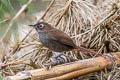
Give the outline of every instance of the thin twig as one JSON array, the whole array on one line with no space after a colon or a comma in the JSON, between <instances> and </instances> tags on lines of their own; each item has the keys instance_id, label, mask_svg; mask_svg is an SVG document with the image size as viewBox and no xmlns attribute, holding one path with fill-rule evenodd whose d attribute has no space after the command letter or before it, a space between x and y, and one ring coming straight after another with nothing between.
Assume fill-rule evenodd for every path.
<instances>
[{"instance_id":1,"label":"thin twig","mask_svg":"<svg viewBox=\"0 0 120 80\"><path fill-rule=\"evenodd\" d=\"M51 6L52 6L55 1L56 0L52 0L48 7L47 8L45 12L41 18L40 19L44 19L44 18L49 10ZM37 20L39 21L39 19Z\"/></svg>"},{"instance_id":2,"label":"thin twig","mask_svg":"<svg viewBox=\"0 0 120 80\"><path fill-rule=\"evenodd\" d=\"M18 49L20 47L20 43L21 45L22 43L28 36L32 31L34 29L32 28L28 33L21 41L21 43L20 41L17 45L13 50L12 53L15 53Z\"/></svg>"},{"instance_id":3,"label":"thin twig","mask_svg":"<svg viewBox=\"0 0 120 80\"><path fill-rule=\"evenodd\" d=\"M0 24L8 21L10 19L6 19L2 21L0 21Z\"/></svg>"},{"instance_id":4,"label":"thin twig","mask_svg":"<svg viewBox=\"0 0 120 80\"><path fill-rule=\"evenodd\" d=\"M72 0L69 0L62 13L60 16L60 17L57 21L55 25L56 26L57 26L64 15L68 9L70 4L71 4Z\"/></svg>"},{"instance_id":5,"label":"thin twig","mask_svg":"<svg viewBox=\"0 0 120 80\"><path fill-rule=\"evenodd\" d=\"M14 62L6 64L4 64L0 65L1 69L2 69L10 65L16 65L21 64L25 64L29 65L31 63L27 62L20 61L18 62Z\"/></svg>"}]
</instances>

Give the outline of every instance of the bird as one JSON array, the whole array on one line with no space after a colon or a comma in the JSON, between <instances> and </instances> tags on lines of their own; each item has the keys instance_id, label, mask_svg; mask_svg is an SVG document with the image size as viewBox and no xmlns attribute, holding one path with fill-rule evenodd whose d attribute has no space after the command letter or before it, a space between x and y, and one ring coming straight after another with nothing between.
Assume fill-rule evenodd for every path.
<instances>
[{"instance_id":1,"label":"bird","mask_svg":"<svg viewBox=\"0 0 120 80\"><path fill-rule=\"evenodd\" d=\"M55 52L56 52L64 54L64 52L74 50L79 50L89 53L96 54L96 51L94 51L90 49L85 48L80 46L78 46L73 42L72 38L69 37L71 36L69 36L64 32L54 27L50 24L46 22L37 22L36 24L28 25L31 26L36 29L37 32L39 37L40 42L46 47ZM60 55L62 55L60 54L58 55L56 56L58 57Z\"/></svg>"},{"instance_id":2,"label":"bird","mask_svg":"<svg viewBox=\"0 0 120 80\"><path fill-rule=\"evenodd\" d=\"M53 51L57 52L70 51L76 49L90 53L96 54L96 52L92 50L82 47L75 45L75 43L73 41L67 34L60 30L56 28L55 28L51 25L45 22L39 22L33 25L28 25L31 26L36 29L36 30L38 33L40 41L43 45Z\"/></svg>"}]
</instances>

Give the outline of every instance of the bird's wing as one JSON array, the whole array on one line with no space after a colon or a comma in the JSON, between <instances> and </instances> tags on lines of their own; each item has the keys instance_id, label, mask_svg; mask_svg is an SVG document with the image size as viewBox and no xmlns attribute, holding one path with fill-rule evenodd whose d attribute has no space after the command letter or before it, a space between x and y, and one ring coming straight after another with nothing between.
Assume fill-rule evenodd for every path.
<instances>
[{"instance_id":1,"label":"bird's wing","mask_svg":"<svg viewBox=\"0 0 120 80\"><path fill-rule=\"evenodd\" d=\"M57 29L50 31L49 36L50 34L50 38L58 42L67 46L73 47L77 46L73 43L73 40L65 33L64 32Z\"/></svg>"}]
</instances>

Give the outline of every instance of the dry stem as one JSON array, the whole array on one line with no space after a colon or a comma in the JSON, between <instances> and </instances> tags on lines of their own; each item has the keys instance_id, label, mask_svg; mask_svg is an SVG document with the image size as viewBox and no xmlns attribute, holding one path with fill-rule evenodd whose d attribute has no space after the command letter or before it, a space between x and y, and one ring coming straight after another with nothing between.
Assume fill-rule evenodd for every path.
<instances>
[{"instance_id":1,"label":"dry stem","mask_svg":"<svg viewBox=\"0 0 120 80\"><path fill-rule=\"evenodd\" d=\"M116 53L109 54L94 58L82 60L73 62L67 64L59 65L54 67L49 70L44 69L46 68L40 69L39 69L27 71L24 72L25 75L22 75L22 71L20 76L20 73L19 75L17 74L14 76L8 76L7 78L10 80L17 79L15 80L20 80L32 78L34 80L45 80L43 79L52 80L66 80L71 79L78 76L90 73L96 71L103 69L107 67L109 67L115 63L118 64L120 64L120 52L116 52Z\"/></svg>"}]
</instances>

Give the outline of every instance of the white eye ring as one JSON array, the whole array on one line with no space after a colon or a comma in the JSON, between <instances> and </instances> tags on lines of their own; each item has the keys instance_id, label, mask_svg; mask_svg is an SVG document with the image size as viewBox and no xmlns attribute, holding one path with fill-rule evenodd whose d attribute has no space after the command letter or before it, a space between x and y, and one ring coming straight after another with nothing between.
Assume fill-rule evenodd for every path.
<instances>
[{"instance_id":1,"label":"white eye ring","mask_svg":"<svg viewBox=\"0 0 120 80\"><path fill-rule=\"evenodd\" d=\"M44 27L44 24L41 24L37 27L42 28Z\"/></svg>"}]
</instances>

